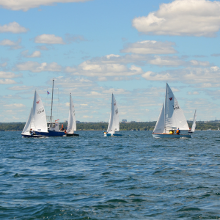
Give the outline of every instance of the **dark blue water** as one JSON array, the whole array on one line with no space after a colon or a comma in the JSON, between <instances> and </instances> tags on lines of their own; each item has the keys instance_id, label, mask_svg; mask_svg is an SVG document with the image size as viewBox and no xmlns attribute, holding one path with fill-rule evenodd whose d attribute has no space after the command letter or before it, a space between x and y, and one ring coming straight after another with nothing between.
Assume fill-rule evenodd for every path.
<instances>
[{"instance_id":1,"label":"dark blue water","mask_svg":"<svg viewBox=\"0 0 220 220\"><path fill-rule=\"evenodd\" d=\"M79 131L80 137L34 138L22 138L19 132L0 132L0 219L137 219L220 219L220 131L197 131L191 139L168 140L153 139L150 132L121 132L123 137L103 137L102 131Z\"/></svg>"}]
</instances>

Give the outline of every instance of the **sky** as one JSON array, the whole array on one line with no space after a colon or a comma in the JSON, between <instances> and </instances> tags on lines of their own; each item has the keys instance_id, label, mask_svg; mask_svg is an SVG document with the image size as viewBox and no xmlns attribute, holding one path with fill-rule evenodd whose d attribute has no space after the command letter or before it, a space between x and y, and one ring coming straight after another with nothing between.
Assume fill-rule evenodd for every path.
<instances>
[{"instance_id":1,"label":"sky","mask_svg":"<svg viewBox=\"0 0 220 220\"><path fill-rule=\"evenodd\" d=\"M119 111L120 120L137 121L144 122L157 120L164 102L166 83L170 86L184 113L187 120L192 120L195 109L197 110L197 121L220 120L220 24L220 1L204 0L157 0L151 1L139 0L20 0L0 0L0 122L25 122L29 115L33 102L35 89L42 98L48 117L50 113L51 91L53 78L55 83L53 112L56 120L65 121L68 117L69 96L71 92L76 114L76 120L84 122L108 122L110 113L111 93L115 95Z\"/></svg>"}]
</instances>

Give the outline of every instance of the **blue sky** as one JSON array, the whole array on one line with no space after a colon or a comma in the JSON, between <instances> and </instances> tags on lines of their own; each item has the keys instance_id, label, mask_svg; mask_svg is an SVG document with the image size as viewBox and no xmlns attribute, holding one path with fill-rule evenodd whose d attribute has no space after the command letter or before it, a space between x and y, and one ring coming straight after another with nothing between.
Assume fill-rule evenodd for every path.
<instances>
[{"instance_id":1,"label":"blue sky","mask_svg":"<svg viewBox=\"0 0 220 220\"><path fill-rule=\"evenodd\" d=\"M152 121L158 118L165 94L165 82L169 83L187 119L191 121L195 109L197 109L197 120L211 120L220 119L219 113L220 105L220 52L219 48L220 10L220 1L196 0L180 0L168 1L157 0L151 1L137 0L52 0L36 1L16 0L11 1L0 0L0 101L1 107L0 112L1 122L26 122L33 100L35 88L41 97L48 115L50 111L50 95L47 95L47 90L51 91L52 82L55 78L55 102L54 107L55 117L62 121L68 119L68 111L69 93L72 93L77 121L108 121L110 109L111 93L115 94L119 109L120 120L125 119L129 121Z\"/></svg>"}]
</instances>

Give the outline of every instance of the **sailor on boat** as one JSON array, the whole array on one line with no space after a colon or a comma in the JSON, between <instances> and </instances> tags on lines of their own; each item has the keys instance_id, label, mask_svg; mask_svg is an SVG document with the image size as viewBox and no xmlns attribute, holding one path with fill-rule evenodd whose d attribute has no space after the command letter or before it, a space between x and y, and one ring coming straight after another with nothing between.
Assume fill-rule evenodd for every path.
<instances>
[{"instance_id":1,"label":"sailor on boat","mask_svg":"<svg viewBox=\"0 0 220 220\"><path fill-rule=\"evenodd\" d=\"M35 132L31 129L30 130L30 135L33 136L34 136Z\"/></svg>"},{"instance_id":2,"label":"sailor on boat","mask_svg":"<svg viewBox=\"0 0 220 220\"><path fill-rule=\"evenodd\" d=\"M176 134L180 134L180 132L179 127L176 131Z\"/></svg>"}]
</instances>

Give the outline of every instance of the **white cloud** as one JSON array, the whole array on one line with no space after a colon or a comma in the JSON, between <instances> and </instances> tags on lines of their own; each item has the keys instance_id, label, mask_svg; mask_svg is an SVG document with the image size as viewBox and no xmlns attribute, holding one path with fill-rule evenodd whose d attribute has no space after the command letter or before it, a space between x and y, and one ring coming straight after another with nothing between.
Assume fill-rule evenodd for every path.
<instances>
[{"instance_id":1,"label":"white cloud","mask_svg":"<svg viewBox=\"0 0 220 220\"><path fill-rule=\"evenodd\" d=\"M181 60L176 57L167 57L155 56L155 57L147 62L150 64L151 64L159 66L177 66L184 65L185 63L185 61Z\"/></svg>"},{"instance_id":2,"label":"white cloud","mask_svg":"<svg viewBox=\"0 0 220 220\"><path fill-rule=\"evenodd\" d=\"M63 37L59 37L51 34L43 34L41 35L36 37L35 39L35 43L50 44L64 44L64 42L62 38Z\"/></svg>"},{"instance_id":3,"label":"white cloud","mask_svg":"<svg viewBox=\"0 0 220 220\"><path fill-rule=\"evenodd\" d=\"M28 55L28 50L26 50L22 52L22 55L25 57L30 58L41 57L41 52L39 51L34 51L32 54Z\"/></svg>"},{"instance_id":4,"label":"white cloud","mask_svg":"<svg viewBox=\"0 0 220 220\"><path fill-rule=\"evenodd\" d=\"M17 83L13 80L11 79L0 79L0 84L15 84Z\"/></svg>"},{"instance_id":5,"label":"white cloud","mask_svg":"<svg viewBox=\"0 0 220 220\"><path fill-rule=\"evenodd\" d=\"M0 78L6 78L4 79L8 78L7 79L11 78L15 78L23 76L21 75L17 75L11 72L6 72L0 71Z\"/></svg>"},{"instance_id":6,"label":"white cloud","mask_svg":"<svg viewBox=\"0 0 220 220\"><path fill-rule=\"evenodd\" d=\"M120 51L123 53L127 53L144 54L172 54L177 52L173 49L173 46L175 46L175 44L171 42L161 42L146 40L148 41L142 41L140 42L127 44L123 50Z\"/></svg>"},{"instance_id":7,"label":"white cloud","mask_svg":"<svg viewBox=\"0 0 220 220\"><path fill-rule=\"evenodd\" d=\"M130 67L117 63L106 64L101 62L86 61L82 63L76 68L72 68L73 71L72 74L75 75L82 75L90 77L100 77L100 79L102 82L104 78L102 77L107 77L126 76L131 76L135 75L142 74L142 69L134 65L133 65ZM70 72L71 70L71 68L67 66L66 71Z\"/></svg>"},{"instance_id":8,"label":"white cloud","mask_svg":"<svg viewBox=\"0 0 220 220\"><path fill-rule=\"evenodd\" d=\"M13 23L10 23L7 25L0 26L0 33L6 32L17 33L27 32L27 29L21 26L16 22L11 22Z\"/></svg>"},{"instance_id":9,"label":"white cloud","mask_svg":"<svg viewBox=\"0 0 220 220\"><path fill-rule=\"evenodd\" d=\"M165 72L156 73L151 71L146 72L141 76L147 80L156 81L162 81L166 82L173 81L180 81L184 83L193 84L200 84L200 87L217 87L219 86L220 76L220 68L216 67L211 67L209 68L188 68L184 69L172 70Z\"/></svg>"},{"instance_id":10,"label":"white cloud","mask_svg":"<svg viewBox=\"0 0 220 220\"><path fill-rule=\"evenodd\" d=\"M54 62L53 62L49 64L45 62L43 63L41 63L29 61L28 62L22 63L16 65L16 69L22 71L40 72L45 71L57 72L61 71L62 67L61 66Z\"/></svg>"},{"instance_id":11,"label":"white cloud","mask_svg":"<svg viewBox=\"0 0 220 220\"><path fill-rule=\"evenodd\" d=\"M138 31L146 34L167 35L175 35L179 36L183 35L194 36L213 36L219 31L220 27L220 1L196 0L176 0L172 2L167 4L161 4L158 11L149 13L148 16L135 18L133 20L133 25Z\"/></svg>"},{"instance_id":12,"label":"white cloud","mask_svg":"<svg viewBox=\"0 0 220 220\"><path fill-rule=\"evenodd\" d=\"M12 10L21 10L26 11L32 8L34 8L38 7L42 5L51 5L55 3L65 3L78 2L82 2L91 1L89 0L41 0L35 1L19 0L1 0L0 2L0 6L2 6L4 8Z\"/></svg>"},{"instance_id":13,"label":"white cloud","mask_svg":"<svg viewBox=\"0 0 220 220\"><path fill-rule=\"evenodd\" d=\"M9 49L17 49L21 48L20 43L21 43L21 39L19 39L16 41L12 41L8 39L3 39L5 40L0 41L0 45L3 46L7 46L11 48Z\"/></svg>"}]
</instances>

